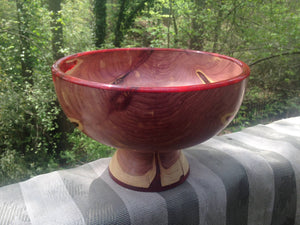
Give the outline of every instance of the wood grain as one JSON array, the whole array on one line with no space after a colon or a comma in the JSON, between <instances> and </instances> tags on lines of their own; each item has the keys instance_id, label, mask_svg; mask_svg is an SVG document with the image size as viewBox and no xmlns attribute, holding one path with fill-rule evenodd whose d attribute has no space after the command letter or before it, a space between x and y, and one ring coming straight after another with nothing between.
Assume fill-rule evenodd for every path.
<instances>
[{"instance_id":1,"label":"wood grain","mask_svg":"<svg viewBox=\"0 0 300 225\"><path fill-rule=\"evenodd\" d=\"M80 129L90 137L102 143L117 148L120 156L116 155L112 160L111 173L120 180L134 179L125 176L144 176L146 170L149 183L158 169L165 172L162 176L163 183L167 185L173 182L168 176L173 173L173 168L167 171L152 164L153 154L158 153L162 158L164 154L168 154L164 163L185 165L181 168L183 174L187 173L188 168L183 158L178 157L178 150L200 143L215 135L227 126L234 117L240 106L244 95L249 69L245 64L232 58L215 54L187 50L153 49L115 49L82 53L64 58L57 62L52 68L54 84L59 101L64 111L70 120L78 123ZM120 161L120 157L132 159L139 158L138 153L150 154L152 160L146 160L144 171L138 164L133 164L139 169L133 169L138 174L131 174L131 168ZM140 182L143 187L150 184L141 180L135 181L133 186ZM181 167L176 165L174 171ZM130 150L134 154L129 154Z\"/></svg>"}]
</instances>

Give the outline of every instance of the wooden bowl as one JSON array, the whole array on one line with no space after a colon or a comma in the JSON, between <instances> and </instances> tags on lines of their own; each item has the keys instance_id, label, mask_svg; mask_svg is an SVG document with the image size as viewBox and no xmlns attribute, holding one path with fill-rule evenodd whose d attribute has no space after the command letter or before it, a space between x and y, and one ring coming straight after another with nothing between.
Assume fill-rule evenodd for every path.
<instances>
[{"instance_id":1,"label":"wooden bowl","mask_svg":"<svg viewBox=\"0 0 300 225\"><path fill-rule=\"evenodd\" d=\"M76 123L81 131L90 137L104 144L114 146L117 150L110 163L109 170L113 179L120 184L129 188L142 191L161 191L175 186L183 182L187 177L189 170L188 162L180 150L200 143L215 135L227 126L234 117L241 104L250 70L246 64L236 59L218 54L190 50L168 49L133 48L129 49L118 49L102 50L80 53L62 58L55 63L52 68L53 79L60 104L70 121Z\"/></svg>"}]
</instances>

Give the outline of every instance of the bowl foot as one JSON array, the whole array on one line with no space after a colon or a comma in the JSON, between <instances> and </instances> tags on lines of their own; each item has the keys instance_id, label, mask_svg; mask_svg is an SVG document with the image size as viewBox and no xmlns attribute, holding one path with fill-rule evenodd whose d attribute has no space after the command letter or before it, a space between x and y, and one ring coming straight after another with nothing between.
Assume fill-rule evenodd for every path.
<instances>
[{"instance_id":1,"label":"bowl foot","mask_svg":"<svg viewBox=\"0 0 300 225\"><path fill-rule=\"evenodd\" d=\"M187 160L183 153L180 150L167 152L151 152L143 153L133 150L118 149L112 158L109 165L109 171L110 175L114 181L122 186L136 191L153 192L163 191L174 187L184 182L189 174L189 165Z\"/></svg>"}]
</instances>

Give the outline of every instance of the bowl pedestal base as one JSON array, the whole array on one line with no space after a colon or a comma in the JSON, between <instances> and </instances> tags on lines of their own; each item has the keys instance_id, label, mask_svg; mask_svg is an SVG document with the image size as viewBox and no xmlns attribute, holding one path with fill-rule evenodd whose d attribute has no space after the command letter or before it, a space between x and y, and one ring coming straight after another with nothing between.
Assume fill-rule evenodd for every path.
<instances>
[{"instance_id":1,"label":"bowl pedestal base","mask_svg":"<svg viewBox=\"0 0 300 225\"><path fill-rule=\"evenodd\" d=\"M113 180L122 186L136 191L153 192L163 191L174 187L184 182L189 174L189 165L187 160L183 153L179 150L166 152L142 152L133 150L117 149L110 162L109 167L109 173Z\"/></svg>"}]
</instances>

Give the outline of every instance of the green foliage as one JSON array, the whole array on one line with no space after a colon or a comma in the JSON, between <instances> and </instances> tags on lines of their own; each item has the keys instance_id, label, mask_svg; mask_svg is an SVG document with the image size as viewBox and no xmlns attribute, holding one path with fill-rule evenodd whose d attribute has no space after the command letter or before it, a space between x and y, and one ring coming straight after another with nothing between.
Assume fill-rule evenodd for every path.
<instances>
[{"instance_id":1,"label":"green foliage","mask_svg":"<svg viewBox=\"0 0 300 225\"><path fill-rule=\"evenodd\" d=\"M61 152L61 157L65 162L67 166L72 166L95 160L101 158L110 156L114 153L114 149L111 147L103 145L96 141L91 139L85 135L80 131L76 129L75 129L73 133L69 135L69 141L73 144L73 148Z\"/></svg>"},{"instance_id":2,"label":"green foliage","mask_svg":"<svg viewBox=\"0 0 300 225\"><path fill-rule=\"evenodd\" d=\"M94 20L95 18L91 9L90 0L74 0L72 1L63 1L61 13L62 17L61 18L63 24L63 28L64 48L60 51L62 51L64 55L75 54L75 53L95 49L94 42L94 27L95 23Z\"/></svg>"},{"instance_id":3,"label":"green foliage","mask_svg":"<svg viewBox=\"0 0 300 225\"><path fill-rule=\"evenodd\" d=\"M119 5L119 9L117 15L117 19L116 24L114 30L114 36L115 34L114 41L114 46L119 47L121 47L122 41L123 43L124 36L127 32L132 26L136 18L142 11L147 5L151 5L153 2L153 0L138 0L134 1L124 0L120 0L118 1Z\"/></svg>"},{"instance_id":4,"label":"green foliage","mask_svg":"<svg viewBox=\"0 0 300 225\"><path fill-rule=\"evenodd\" d=\"M59 127L58 118L61 110L58 105L52 81L50 68L57 55L66 55L98 48L129 47L155 47L190 48L221 53L241 59L251 66L251 76L243 105L228 130L233 131L252 125L269 122L281 118L300 115L300 39L300 22L299 1L234 0L223 1L203 0L186 1L182 0L130 0L64 0L55 15L42 0L0 0L0 185L18 181L39 174L63 167L75 166L102 157L110 156L113 152L112 148L97 143L76 130L66 135L70 144L69 149L59 149L58 144L63 136L63 127ZM62 25L62 36L55 40L54 32L61 28L57 24ZM94 6L101 15L101 20L97 20ZM102 44L97 44L98 38ZM101 28L96 29L97 23Z\"/></svg>"},{"instance_id":5,"label":"green foliage","mask_svg":"<svg viewBox=\"0 0 300 225\"><path fill-rule=\"evenodd\" d=\"M7 184L11 182L15 182L29 177L30 176L30 172L26 166L26 163L23 157L15 150L7 150L1 154L0 163L0 186Z\"/></svg>"},{"instance_id":6,"label":"green foliage","mask_svg":"<svg viewBox=\"0 0 300 225\"><path fill-rule=\"evenodd\" d=\"M57 103L56 97L52 81L50 68L53 62L53 52L51 45L53 18L59 20L58 22L64 25L64 49L57 49L59 54L69 54L94 48L91 29L92 14L89 10L89 1L66 1L63 5L58 17L52 17L53 12L50 12L41 0L25 1L3 1L0 7L1 20L0 25L0 141L0 185L24 179L59 168L67 163L71 165L79 164L85 160L94 160L100 157L108 156L110 152L109 148L91 141L86 137L75 132L71 134L70 142L73 147L65 151L58 149L57 144L62 136L57 123L57 117L61 110ZM31 76L24 76L24 61L26 65L25 71ZM69 17L75 14L82 15L82 17ZM74 141L75 136L78 137L78 142ZM22 8L15 3L22 4ZM57 46L63 46L57 43Z\"/></svg>"}]
</instances>

